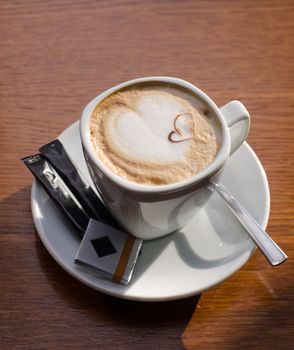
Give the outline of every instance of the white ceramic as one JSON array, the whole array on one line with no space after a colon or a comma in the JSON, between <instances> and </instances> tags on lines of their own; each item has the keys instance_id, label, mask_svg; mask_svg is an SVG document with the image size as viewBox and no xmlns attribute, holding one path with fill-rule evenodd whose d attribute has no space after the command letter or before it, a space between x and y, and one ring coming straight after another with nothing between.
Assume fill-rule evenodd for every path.
<instances>
[{"instance_id":1,"label":"white ceramic","mask_svg":"<svg viewBox=\"0 0 294 350\"><path fill-rule=\"evenodd\" d=\"M73 263L80 242L76 234L72 231L72 227L36 181L32 185L31 201L33 217L39 236L52 257L69 273L83 283L99 291L121 298L146 301L160 301L178 299L201 293L223 281L244 265L255 249L255 245L217 194L213 194L207 203L188 224L179 231L156 240L144 242L141 254L137 263L132 281L129 286L123 286L101 277L98 273L94 275L85 268ZM221 177L221 181L232 193L239 200L243 203L257 221L266 229L269 213L269 189L265 173L257 157L250 147L245 143L229 159ZM93 186L82 152L77 122L61 134L59 138L70 156Z\"/></svg>"},{"instance_id":2,"label":"white ceramic","mask_svg":"<svg viewBox=\"0 0 294 350\"><path fill-rule=\"evenodd\" d=\"M234 152L246 139L249 129L250 119L248 111L239 101L233 101L219 109L213 101L203 92L192 84L180 79L169 77L149 77L132 80L118 85L104 92L92 100L84 109L81 117L80 132L86 161L95 184L102 198L112 213L129 233L144 240L158 238L176 230L186 224L205 203L211 197L211 192L205 189L205 185L209 180L213 179L217 182L223 168L230 154ZM167 185L153 186L139 184L128 181L112 172L97 158L90 139L89 122L92 112L101 101L111 94L123 88L136 84L151 82L166 82L187 89L203 101L219 121L221 137L221 143L215 160L206 168L198 174L190 178L180 182ZM229 127L232 131L230 134Z\"/></svg>"}]
</instances>

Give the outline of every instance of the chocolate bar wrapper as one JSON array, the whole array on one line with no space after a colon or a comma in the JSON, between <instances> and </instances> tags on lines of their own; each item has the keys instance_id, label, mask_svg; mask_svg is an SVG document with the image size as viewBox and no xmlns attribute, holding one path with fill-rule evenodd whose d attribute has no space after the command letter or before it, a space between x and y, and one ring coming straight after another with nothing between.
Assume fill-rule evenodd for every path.
<instances>
[{"instance_id":1,"label":"chocolate bar wrapper","mask_svg":"<svg viewBox=\"0 0 294 350\"><path fill-rule=\"evenodd\" d=\"M56 171L42 155L38 154L22 158L22 160L38 181L55 203L65 214L69 219L75 228L81 238L83 237L89 222L90 217L80 204Z\"/></svg>"},{"instance_id":2,"label":"chocolate bar wrapper","mask_svg":"<svg viewBox=\"0 0 294 350\"><path fill-rule=\"evenodd\" d=\"M44 157L53 165L60 176L74 195L90 217L119 229L119 225L103 202L99 198L83 175L74 164L68 155L60 141L57 139L41 147L39 150Z\"/></svg>"},{"instance_id":3,"label":"chocolate bar wrapper","mask_svg":"<svg viewBox=\"0 0 294 350\"><path fill-rule=\"evenodd\" d=\"M120 283L125 285L129 284L136 264L143 241L135 238L128 234L91 218L87 229L75 258L75 262L87 266L88 268L98 270L116 283Z\"/></svg>"}]
</instances>

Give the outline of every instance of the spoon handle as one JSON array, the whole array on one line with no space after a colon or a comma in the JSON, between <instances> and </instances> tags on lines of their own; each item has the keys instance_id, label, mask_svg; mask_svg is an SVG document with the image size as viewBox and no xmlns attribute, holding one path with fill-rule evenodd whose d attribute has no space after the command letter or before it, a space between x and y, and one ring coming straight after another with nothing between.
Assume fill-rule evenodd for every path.
<instances>
[{"instance_id":1,"label":"spoon handle","mask_svg":"<svg viewBox=\"0 0 294 350\"><path fill-rule=\"evenodd\" d=\"M212 191L216 191L229 207L238 220L242 225L262 252L272 266L275 266L280 264L286 260L287 256L262 228L251 215L236 198L234 198L224 185L211 182L207 185L208 189Z\"/></svg>"}]
</instances>

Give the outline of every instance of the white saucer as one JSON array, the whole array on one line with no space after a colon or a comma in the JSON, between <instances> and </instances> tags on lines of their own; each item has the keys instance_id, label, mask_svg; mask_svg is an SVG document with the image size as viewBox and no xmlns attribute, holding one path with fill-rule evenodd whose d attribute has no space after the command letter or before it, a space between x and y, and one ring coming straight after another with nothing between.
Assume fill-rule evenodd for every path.
<instances>
[{"instance_id":1,"label":"white saucer","mask_svg":"<svg viewBox=\"0 0 294 350\"><path fill-rule=\"evenodd\" d=\"M129 286L121 286L98 275L94 275L81 266L74 264L74 260L79 244L77 237L71 231L71 227L38 183L34 181L31 194L31 202L34 221L41 240L54 259L69 273L83 283L97 290L121 298L146 301L158 301L178 299L198 294L222 282L243 266L255 250L255 245L238 223L217 194L213 195L207 205L180 231L162 238L144 243L141 254L134 272L133 280ZM265 229L269 215L269 189L265 173L257 157L248 144L244 144L230 159L223 174L222 181L228 188L247 208L261 225ZM77 122L64 131L59 137L68 153L92 184L82 153Z\"/></svg>"}]
</instances>

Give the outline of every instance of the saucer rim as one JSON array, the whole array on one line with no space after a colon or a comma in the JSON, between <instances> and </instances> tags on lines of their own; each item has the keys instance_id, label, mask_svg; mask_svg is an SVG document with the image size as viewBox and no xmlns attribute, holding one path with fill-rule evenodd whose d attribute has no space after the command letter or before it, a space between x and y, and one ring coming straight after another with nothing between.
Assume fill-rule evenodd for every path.
<instances>
[{"instance_id":1,"label":"saucer rim","mask_svg":"<svg viewBox=\"0 0 294 350\"><path fill-rule=\"evenodd\" d=\"M251 240L251 246L241 260L233 266L233 269L228 270L220 279L216 279L204 288L195 288L194 290L175 294L170 292L170 295L160 296L149 296L124 293L124 288L120 285L111 285L111 289L99 285L99 276L95 281L96 283L88 280L77 271L71 270L55 252L51 246L43 229L40 220L38 220L38 204L36 200L36 196L41 187L34 178L31 190L31 209L34 223L39 237L47 250L56 262L67 272L73 277L82 283L100 292L116 297L129 300L139 301L156 302L169 301L187 298L201 293L218 285L234 274L236 272L247 262L254 253L256 249L255 244ZM264 169L259 159L256 154L246 141L244 145L256 162L260 175L265 186L265 203L263 204L265 208L262 218L259 223L265 230L268 222L270 210L270 194L268 180ZM58 137L62 137L62 134L70 128L74 128L78 122L77 121L65 129Z\"/></svg>"}]
</instances>

